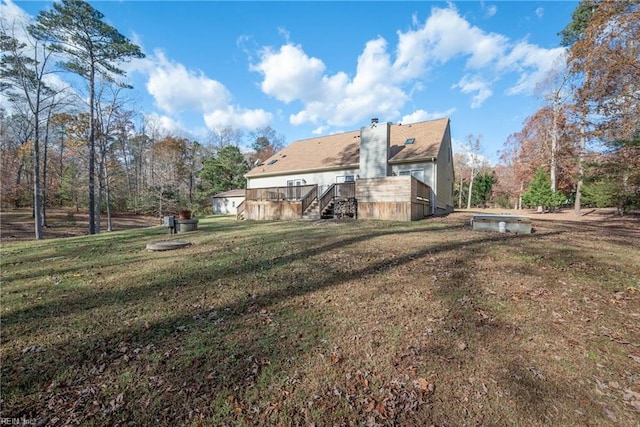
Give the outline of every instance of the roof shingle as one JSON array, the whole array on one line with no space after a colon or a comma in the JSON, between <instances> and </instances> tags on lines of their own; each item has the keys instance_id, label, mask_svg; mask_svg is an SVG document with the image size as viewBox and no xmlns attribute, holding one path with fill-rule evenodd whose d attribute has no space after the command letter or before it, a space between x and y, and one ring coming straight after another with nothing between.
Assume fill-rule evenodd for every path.
<instances>
[{"instance_id":1,"label":"roof shingle","mask_svg":"<svg viewBox=\"0 0 640 427\"><path fill-rule=\"evenodd\" d=\"M265 175L277 175L297 172L350 167L357 168L359 163L360 130L295 141L247 173L246 177L257 177ZM448 118L410 124L391 124L390 133L390 163L425 160L436 157L445 134L449 122ZM414 143L406 145L405 141L409 138L415 138ZM274 160L278 160L270 164Z\"/></svg>"}]
</instances>

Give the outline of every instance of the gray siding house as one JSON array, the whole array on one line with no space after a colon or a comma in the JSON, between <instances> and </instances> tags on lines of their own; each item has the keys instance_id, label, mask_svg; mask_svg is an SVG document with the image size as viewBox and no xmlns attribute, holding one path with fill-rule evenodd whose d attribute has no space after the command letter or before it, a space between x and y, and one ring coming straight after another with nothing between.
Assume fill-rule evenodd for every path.
<instances>
[{"instance_id":1,"label":"gray siding house","mask_svg":"<svg viewBox=\"0 0 640 427\"><path fill-rule=\"evenodd\" d=\"M351 198L357 205L357 217L409 220L419 219L427 215L445 214L453 210L454 172L449 118L408 124L380 123L375 119L359 130L297 141L292 143L244 175L247 180L246 200L239 213L245 218L256 219L283 219L322 216L330 204L341 198Z\"/></svg>"}]
</instances>

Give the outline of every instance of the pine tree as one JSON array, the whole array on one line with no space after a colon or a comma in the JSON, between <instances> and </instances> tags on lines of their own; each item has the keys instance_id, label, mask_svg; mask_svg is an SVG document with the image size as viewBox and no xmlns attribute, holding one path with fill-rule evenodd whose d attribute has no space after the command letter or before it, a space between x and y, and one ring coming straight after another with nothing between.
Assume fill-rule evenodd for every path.
<instances>
[{"instance_id":1,"label":"pine tree","mask_svg":"<svg viewBox=\"0 0 640 427\"><path fill-rule=\"evenodd\" d=\"M551 186L551 182L549 174L542 168L537 170L535 177L531 182L527 190L523 193L522 198L524 204L531 206L539 206L543 208L553 208L558 206L567 198L559 192L554 193Z\"/></svg>"},{"instance_id":2,"label":"pine tree","mask_svg":"<svg viewBox=\"0 0 640 427\"><path fill-rule=\"evenodd\" d=\"M139 47L131 42L114 28L103 21L104 15L83 0L63 0L59 3L54 1L51 10L41 11L36 20L36 24L28 28L37 39L47 42L52 50L61 54L66 58L62 63L63 68L80 76L88 81L90 119L89 132L89 234L96 234L95 211L95 139L96 135L95 104L96 81L99 76L109 82L116 83L116 77L125 76L125 72L116 65L131 58L143 58L144 56ZM128 86L121 83L122 88Z\"/></svg>"}]
</instances>

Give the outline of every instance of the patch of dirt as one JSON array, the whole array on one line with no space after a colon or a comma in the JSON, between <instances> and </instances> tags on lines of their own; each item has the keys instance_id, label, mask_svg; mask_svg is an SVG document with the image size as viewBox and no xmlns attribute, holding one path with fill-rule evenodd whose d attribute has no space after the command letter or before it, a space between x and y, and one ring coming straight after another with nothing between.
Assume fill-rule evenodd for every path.
<instances>
[{"instance_id":1,"label":"patch of dirt","mask_svg":"<svg viewBox=\"0 0 640 427\"><path fill-rule=\"evenodd\" d=\"M566 209L545 213L538 213L533 209L514 210L506 209L464 209L458 210L437 220L445 222L456 222L463 218L470 218L474 214L497 214L522 215L530 217L534 233L537 228L547 228L553 225L560 226L565 230L571 230L575 231L604 228L614 233L622 233L640 236L640 212L635 211L621 216L612 208L590 209L582 209L580 216L576 216L573 209Z\"/></svg>"},{"instance_id":2,"label":"patch of dirt","mask_svg":"<svg viewBox=\"0 0 640 427\"><path fill-rule=\"evenodd\" d=\"M48 209L47 214L47 225L44 229L44 239L88 235L89 224L87 212L76 212L72 210L58 209ZM33 218L31 209L20 209L0 212L0 241L9 242L33 240L35 235ZM161 220L157 218L143 215L127 214L113 214L112 219L112 225L113 231L147 227L161 224ZM101 231L106 233L107 227L106 214L101 219Z\"/></svg>"}]
</instances>

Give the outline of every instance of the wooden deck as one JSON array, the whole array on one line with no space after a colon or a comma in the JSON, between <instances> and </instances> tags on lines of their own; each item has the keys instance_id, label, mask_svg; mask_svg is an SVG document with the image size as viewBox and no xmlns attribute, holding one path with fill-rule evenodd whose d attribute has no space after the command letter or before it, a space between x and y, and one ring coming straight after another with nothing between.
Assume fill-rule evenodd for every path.
<instances>
[{"instance_id":1,"label":"wooden deck","mask_svg":"<svg viewBox=\"0 0 640 427\"><path fill-rule=\"evenodd\" d=\"M357 219L374 219L408 221L420 220L432 214L431 203L432 189L427 185L409 175L367 179L360 179L353 183L332 184L322 195L318 195L316 185L278 187L247 189L242 215L243 219L264 220L281 220L300 219L311 209L318 209L318 219L329 204L338 200L355 198L357 205Z\"/></svg>"}]
</instances>

